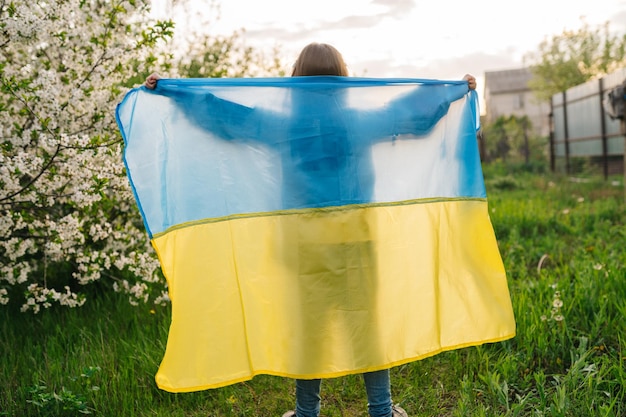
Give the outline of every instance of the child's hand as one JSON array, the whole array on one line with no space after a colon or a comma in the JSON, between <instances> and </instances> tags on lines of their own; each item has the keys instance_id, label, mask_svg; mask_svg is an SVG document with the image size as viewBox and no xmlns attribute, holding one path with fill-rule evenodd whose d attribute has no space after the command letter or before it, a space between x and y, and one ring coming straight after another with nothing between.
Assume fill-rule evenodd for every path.
<instances>
[{"instance_id":1,"label":"child's hand","mask_svg":"<svg viewBox=\"0 0 626 417\"><path fill-rule=\"evenodd\" d=\"M152 74L148 76L145 82L145 86L149 89L155 89L158 80L161 79L160 75L157 73L152 73Z\"/></svg>"},{"instance_id":2,"label":"child's hand","mask_svg":"<svg viewBox=\"0 0 626 417\"><path fill-rule=\"evenodd\" d=\"M470 90L475 90L476 88L476 78L470 74L466 74L463 78L464 81L465 79L468 83L468 86Z\"/></svg>"}]
</instances>

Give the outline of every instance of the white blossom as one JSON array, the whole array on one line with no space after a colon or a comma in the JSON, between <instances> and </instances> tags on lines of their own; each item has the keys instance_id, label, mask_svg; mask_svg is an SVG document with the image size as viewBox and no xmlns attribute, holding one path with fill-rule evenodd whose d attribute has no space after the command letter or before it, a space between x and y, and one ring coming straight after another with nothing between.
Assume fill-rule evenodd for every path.
<instances>
[{"instance_id":1,"label":"white blossom","mask_svg":"<svg viewBox=\"0 0 626 417\"><path fill-rule=\"evenodd\" d=\"M41 1L17 0L0 4L0 60L2 64L0 75L0 250L0 303L21 302L21 310L35 313L55 305L79 307L85 303L85 296L74 289L104 278L127 283L119 289L130 296L133 303L149 301L152 293L161 302L165 284L159 273L159 265L142 225L122 162L122 146L115 118L115 108L128 89L120 86L135 74L154 45L140 45L141 31L150 31L147 0L105 2L92 0ZM21 300L9 300L7 288L19 286L15 294L25 294Z\"/></svg>"},{"instance_id":2,"label":"white blossom","mask_svg":"<svg viewBox=\"0 0 626 417\"><path fill-rule=\"evenodd\" d=\"M6 289L2 288L0 288L0 304L4 305L8 304L9 301L8 292Z\"/></svg>"}]
</instances>

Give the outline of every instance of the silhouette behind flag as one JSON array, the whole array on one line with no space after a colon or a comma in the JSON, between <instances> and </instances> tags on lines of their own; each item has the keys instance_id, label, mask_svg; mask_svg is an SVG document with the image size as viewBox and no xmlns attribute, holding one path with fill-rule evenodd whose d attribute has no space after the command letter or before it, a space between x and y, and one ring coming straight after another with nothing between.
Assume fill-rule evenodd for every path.
<instances>
[{"instance_id":1,"label":"silhouette behind flag","mask_svg":"<svg viewBox=\"0 0 626 417\"><path fill-rule=\"evenodd\" d=\"M193 391L223 386L264 374L303 378L323 378L376 370L418 360L443 351L511 338L516 333L506 276L489 216L476 139L478 110L476 92L469 92L465 82L407 79L381 79L315 76L285 78L160 80L155 91L140 88L130 91L117 108L117 118L125 143L124 163L148 233L160 260L172 302L172 318L166 351L155 380L160 388L173 392Z\"/></svg>"}]
</instances>

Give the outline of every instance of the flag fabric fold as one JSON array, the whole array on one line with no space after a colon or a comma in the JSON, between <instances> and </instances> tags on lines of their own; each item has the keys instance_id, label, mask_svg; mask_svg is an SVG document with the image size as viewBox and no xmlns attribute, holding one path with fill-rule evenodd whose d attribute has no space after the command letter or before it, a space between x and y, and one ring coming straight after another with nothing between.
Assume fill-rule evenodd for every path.
<instances>
[{"instance_id":1,"label":"flag fabric fold","mask_svg":"<svg viewBox=\"0 0 626 417\"><path fill-rule=\"evenodd\" d=\"M453 349L513 338L515 325L504 269L489 216L476 138L479 114L476 94L462 81L325 77L160 80L155 91L143 87L131 90L117 107L116 117L125 142L124 162L147 231L161 263L172 302L172 319L165 353L156 376L157 386L169 392L184 392L220 387L264 374L301 378L323 378L388 368Z\"/></svg>"}]
</instances>

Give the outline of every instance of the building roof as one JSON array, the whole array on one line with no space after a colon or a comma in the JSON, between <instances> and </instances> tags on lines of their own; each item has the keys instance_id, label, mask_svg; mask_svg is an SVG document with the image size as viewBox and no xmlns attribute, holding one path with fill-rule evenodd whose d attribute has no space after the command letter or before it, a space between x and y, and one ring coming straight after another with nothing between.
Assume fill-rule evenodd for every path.
<instances>
[{"instance_id":1,"label":"building roof","mask_svg":"<svg viewBox=\"0 0 626 417\"><path fill-rule=\"evenodd\" d=\"M498 71L489 71L485 72L485 89L489 91L490 94L498 94L516 91L528 90L528 82L533 76L530 68L522 68L518 69L513 69Z\"/></svg>"}]
</instances>

